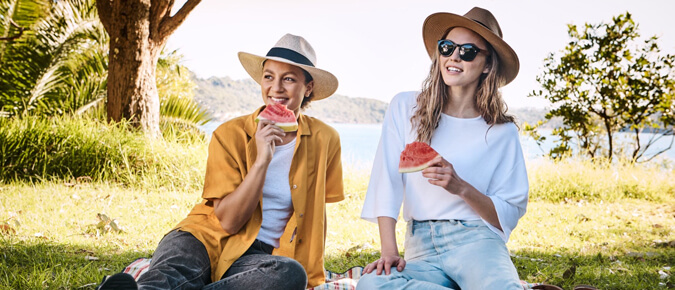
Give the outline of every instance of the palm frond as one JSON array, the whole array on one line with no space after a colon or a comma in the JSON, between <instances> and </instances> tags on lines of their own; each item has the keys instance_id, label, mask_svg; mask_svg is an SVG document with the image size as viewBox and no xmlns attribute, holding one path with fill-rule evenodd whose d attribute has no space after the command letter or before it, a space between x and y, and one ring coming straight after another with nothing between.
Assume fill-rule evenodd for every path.
<instances>
[{"instance_id":1,"label":"palm frond","mask_svg":"<svg viewBox=\"0 0 675 290\"><path fill-rule=\"evenodd\" d=\"M186 98L175 95L169 95L160 99L160 116L176 120L180 120L194 124L199 125L205 124L211 120L210 114L198 103L191 98Z\"/></svg>"},{"instance_id":2,"label":"palm frond","mask_svg":"<svg viewBox=\"0 0 675 290\"><path fill-rule=\"evenodd\" d=\"M157 65L156 74L157 87L160 99L160 115L167 120L179 120L198 125L202 125L211 120L210 114L198 103L194 99L194 90L197 86L192 79L188 69L180 64L183 56L176 50L170 52L162 51Z\"/></svg>"},{"instance_id":3,"label":"palm frond","mask_svg":"<svg viewBox=\"0 0 675 290\"><path fill-rule=\"evenodd\" d=\"M26 29L30 29L37 21L47 15L53 1L45 0L4 0L0 2L0 37L7 37L17 33L19 29L16 26ZM17 25L12 25L12 22Z\"/></svg>"},{"instance_id":4,"label":"palm frond","mask_svg":"<svg viewBox=\"0 0 675 290\"><path fill-rule=\"evenodd\" d=\"M25 114L29 112L48 115L58 115L76 111L79 107L100 97L105 90L107 71L107 51L108 37L97 16L94 0L69 0L56 2L48 15L33 25L34 36L21 45L14 45L0 69L0 107L10 112Z\"/></svg>"}]
</instances>

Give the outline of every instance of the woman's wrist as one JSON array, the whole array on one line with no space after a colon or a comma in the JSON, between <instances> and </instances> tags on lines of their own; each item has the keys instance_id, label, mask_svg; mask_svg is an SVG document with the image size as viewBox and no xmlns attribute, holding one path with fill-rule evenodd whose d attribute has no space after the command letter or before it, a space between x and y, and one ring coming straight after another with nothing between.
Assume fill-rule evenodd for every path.
<instances>
[{"instance_id":1,"label":"woman's wrist","mask_svg":"<svg viewBox=\"0 0 675 290\"><path fill-rule=\"evenodd\" d=\"M258 160L256 160L253 165L252 165L250 170L261 170L266 171L269 166L269 163L271 162L266 162Z\"/></svg>"},{"instance_id":2,"label":"woman's wrist","mask_svg":"<svg viewBox=\"0 0 675 290\"><path fill-rule=\"evenodd\" d=\"M464 199L471 196L472 192L473 194L475 190L470 184L466 182L462 182L462 186L461 186L459 191L456 193L460 198Z\"/></svg>"},{"instance_id":3,"label":"woman's wrist","mask_svg":"<svg viewBox=\"0 0 675 290\"><path fill-rule=\"evenodd\" d=\"M381 249L381 255L382 257L387 256L399 256L399 253L397 247L392 247L394 248L388 247L383 245L383 246Z\"/></svg>"}]
</instances>

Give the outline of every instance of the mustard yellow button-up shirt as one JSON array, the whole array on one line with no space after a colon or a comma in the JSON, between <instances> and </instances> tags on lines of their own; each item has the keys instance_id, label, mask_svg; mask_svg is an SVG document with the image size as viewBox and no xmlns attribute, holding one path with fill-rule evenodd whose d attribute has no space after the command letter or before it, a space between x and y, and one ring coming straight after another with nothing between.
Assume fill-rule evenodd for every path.
<instances>
[{"instance_id":1,"label":"mustard yellow button-up shirt","mask_svg":"<svg viewBox=\"0 0 675 290\"><path fill-rule=\"evenodd\" d=\"M308 287L314 287L325 282L323 253L325 244L326 221L325 202L337 202L344 199L339 135L335 129L314 118L300 114L298 121L297 138L289 176L289 184L294 212L285 229L280 241L280 247L273 254L286 256L294 259L302 264L308 274ZM212 281L218 281L227 270L250 246L256 238L262 222L262 199L258 204L251 218L238 233L226 233L214 213L212 199L221 198L232 192L240 185L255 160L257 153L255 135L257 125L254 120L263 107L252 114L233 119L221 125L214 131L209 147L204 188L202 196L205 200L194 207L187 217L176 226L177 229L191 233L204 244L210 257L212 274Z\"/></svg>"}]
</instances>

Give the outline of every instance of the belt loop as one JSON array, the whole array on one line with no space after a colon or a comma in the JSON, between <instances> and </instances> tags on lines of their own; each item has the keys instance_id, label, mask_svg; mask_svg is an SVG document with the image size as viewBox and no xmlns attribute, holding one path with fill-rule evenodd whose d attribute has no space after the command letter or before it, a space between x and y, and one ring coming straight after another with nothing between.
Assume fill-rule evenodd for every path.
<instances>
[{"instance_id":1,"label":"belt loop","mask_svg":"<svg viewBox=\"0 0 675 290\"><path fill-rule=\"evenodd\" d=\"M416 220L412 219L408 222L408 231L410 232L410 236L414 236L414 225L415 221Z\"/></svg>"}]
</instances>

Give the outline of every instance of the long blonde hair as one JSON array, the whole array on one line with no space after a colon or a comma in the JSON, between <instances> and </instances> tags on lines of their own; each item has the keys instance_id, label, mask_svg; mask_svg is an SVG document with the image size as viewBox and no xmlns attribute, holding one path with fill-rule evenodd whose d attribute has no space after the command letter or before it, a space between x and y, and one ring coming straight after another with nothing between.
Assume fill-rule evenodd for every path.
<instances>
[{"instance_id":1,"label":"long blonde hair","mask_svg":"<svg viewBox=\"0 0 675 290\"><path fill-rule=\"evenodd\" d=\"M448 94L448 87L442 79L439 61L439 54L437 50L434 54L429 74L423 83L422 90L416 99L415 111L410 121L417 134L417 141L430 143L433 133L438 126L443 109L450 100ZM499 89L505 82L505 78L499 73L500 65L498 57L495 51L490 44L486 42L490 55L487 61L489 64L489 72L482 74L479 78L478 87L476 92L475 105L482 117L490 126L510 122L515 123L515 117L506 114L507 108Z\"/></svg>"}]
</instances>

